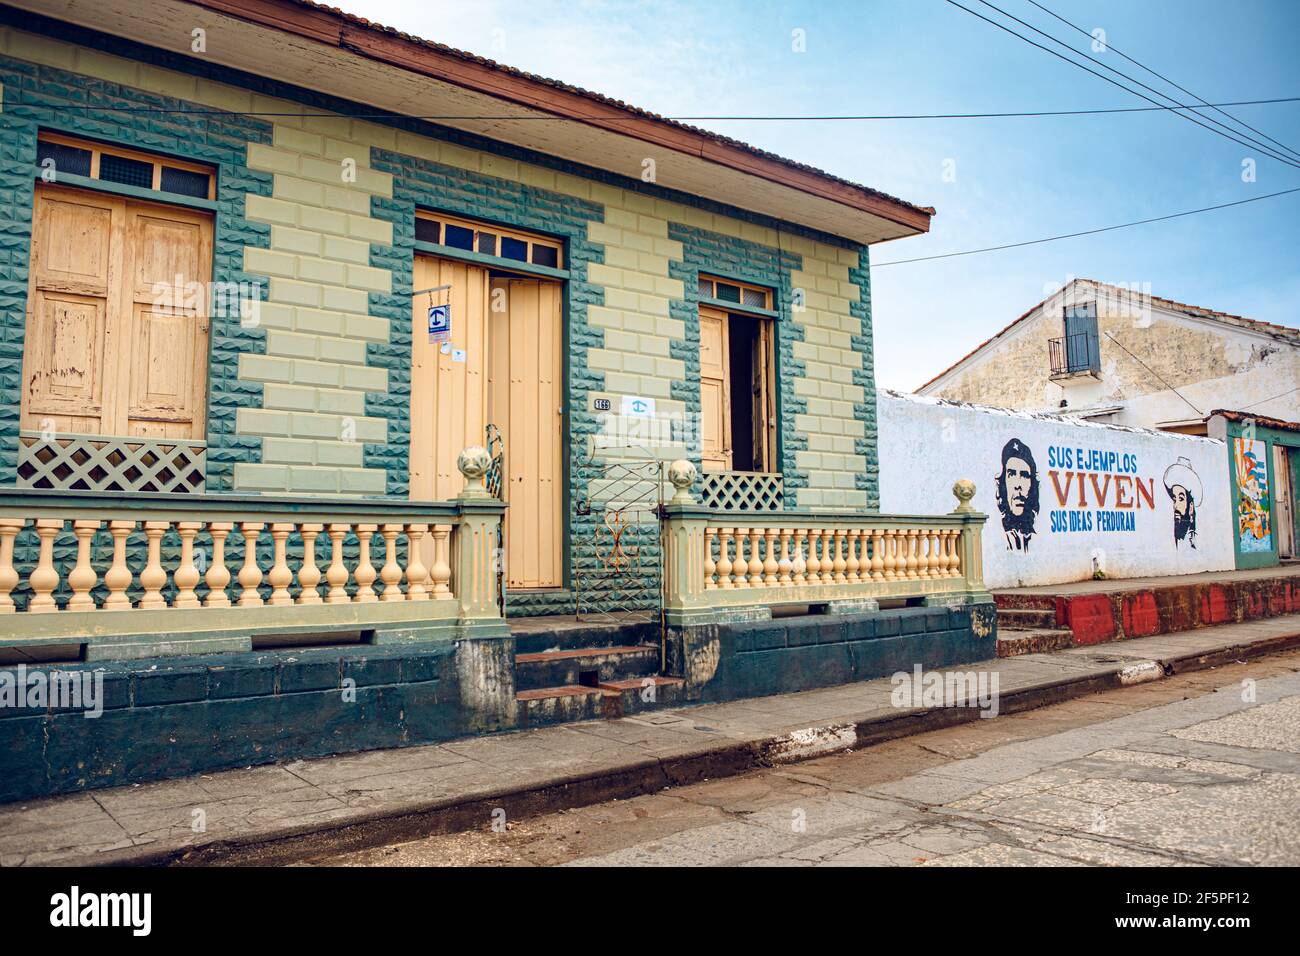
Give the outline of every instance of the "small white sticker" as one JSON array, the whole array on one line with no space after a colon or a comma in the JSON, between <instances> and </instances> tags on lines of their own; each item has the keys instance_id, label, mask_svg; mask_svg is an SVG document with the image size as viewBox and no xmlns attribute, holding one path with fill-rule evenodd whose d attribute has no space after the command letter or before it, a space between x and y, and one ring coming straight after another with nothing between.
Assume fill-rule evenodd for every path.
<instances>
[{"instance_id":1,"label":"small white sticker","mask_svg":"<svg viewBox=\"0 0 1300 956\"><path fill-rule=\"evenodd\" d=\"M467 356L466 350L462 349L454 349L452 352L452 357L453 361L462 363L466 362Z\"/></svg>"}]
</instances>

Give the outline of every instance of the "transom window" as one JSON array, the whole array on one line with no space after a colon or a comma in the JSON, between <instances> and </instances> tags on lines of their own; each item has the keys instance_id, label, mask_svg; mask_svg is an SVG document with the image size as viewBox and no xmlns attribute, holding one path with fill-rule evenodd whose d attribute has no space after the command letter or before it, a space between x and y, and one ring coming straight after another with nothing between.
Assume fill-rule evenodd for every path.
<instances>
[{"instance_id":1,"label":"transom window","mask_svg":"<svg viewBox=\"0 0 1300 956\"><path fill-rule=\"evenodd\" d=\"M552 268L562 268L562 243L557 240L517 230L421 210L416 210L415 238L419 241L456 249Z\"/></svg>"},{"instance_id":2,"label":"transom window","mask_svg":"<svg viewBox=\"0 0 1300 956\"><path fill-rule=\"evenodd\" d=\"M736 304L745 307L772 310L772 290L764 287L700 274L698 288L699 294L703 297Z\"/></svg>"},{"instance_id":3,"label":"transom window","mask_svg":"<svg viewBox=\"0 0 1300 956\"><path fill-rule=\"evenodd\" d=\"M215 198L215 176L213 167L74 138L54 133L43 132L38 135L37 164L41 170L52 169L57 174L68 174L150 190L210 200Z\"/></svg>"}]
</instances>

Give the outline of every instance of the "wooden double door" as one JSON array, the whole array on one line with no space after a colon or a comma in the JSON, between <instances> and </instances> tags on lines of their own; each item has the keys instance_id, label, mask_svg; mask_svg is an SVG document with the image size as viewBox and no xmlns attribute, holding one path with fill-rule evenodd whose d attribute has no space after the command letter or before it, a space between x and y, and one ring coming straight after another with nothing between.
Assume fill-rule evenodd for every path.
<instances>
[{"instance_id":1,"label":"wooden double door","mask_svg":"<svg viewBox=\"0 0 1300 956\"><path fill-rule=\"evenodd\" d=\"M503 491L508 507L505 522L505 579L508 587L523 589L557 588L563 585L563 428L564 424L562 310L563 287L559 282L522 277L455 260L416 256L413 281L415 290L448 286L432 295L432 302L451 306L451 341L445 345L430 343L426 325L431 296L414 296L411 401L410 492L412 499L450 500L460 493L464 482L455 464L461 451L471 445L485 445L488 423L500 430L504 448Z\"/></svg>"},{"instance_id":2,"label":"wooden double door","mask_svg":"<svg viewBox=\"0 0 1300 956\"><path fill-rule=\"evenodd\" d=\"M22 375L21 428L129 437L202 438L205 432L209 323L207 305L212 253L212 218L205 212L43 184L37 187L33 215L28 310Z\"/></svg>"}]
</instances>

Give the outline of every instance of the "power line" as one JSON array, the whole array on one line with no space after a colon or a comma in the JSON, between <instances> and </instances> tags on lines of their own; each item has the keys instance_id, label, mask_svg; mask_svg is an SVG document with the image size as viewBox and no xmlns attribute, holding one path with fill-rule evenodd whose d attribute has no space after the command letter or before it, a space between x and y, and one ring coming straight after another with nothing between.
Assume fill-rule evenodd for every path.
<instances>
[{"instance_id":1,"label":"power line","mask_svg":"<svg viewBox=\"0 0 1300 956\"><path fill-rule=\"evenodd\" d=\"M1147 371L1193 409L1199 416L1204 417L1205 413L1196 406L1171 384L1165 380L1125 346L1111 333L1107 330L1106 336Z\"/></svg>"},{"instance_id":2,"label":"power line","mask_svg":"<svg viewBox=\"0 0 1300 956\"><path fill-rule=\"evenodd\" d=\"M518 115L466 114L351 113L343 112L319 113L259 111L236 111L216 109L178 109L159 107L100 106L26 103L17 101L9 104L10 110L24 106L37 106L48 109L143 114L238 116L251 117L318 119L345 118L363 120L401 118L434 121L470 120L479 121L541 121L564 122L594 120L628 122L641 121L637 117ZM661 117L668 120L682 122L723 121L790 122L927 120L1012 118L1116 114L1165 111L1175 111L1187 107L1158 105L1153 106L1085 109L960 113L903 114L747 115L686 115ZM1300 102L1300 96L1230 101L1206 106L1268 105Z\"/></svg>"},{"instance_id":3,"label":"power line","mask_svg":"<svg viewBox=\"0 0 1300 956\"><path fill-rule=\"evenodd\" d=\"M1121 71L1082 51L1076 50L1069 44L1055 36L1002 9L988 0L978 0L985 6L1022 25L1076 55L1082 57L1108 71L1145 89L1214 124L1219 130L1211 130L1215 135L1241 137L1274 158L1289 161L1300 160L1300 156L1292 157L1272 148L1248 135L1232 128L1211 117L1195 112L1192 107L1128 74ZM1181 118L1205 126L1190 115L1178 114ZM1134 90L1130 90L1137 95L1143 95Z\"/></svg>"},{"instance_id":4,"label":"power line","mask_svg":"<svg viewBox=\"0 0 1300 956\"><path fill-rule=\"evenodd\" d=\"M957 252L878 263L873 263L873 268L965 256L1026 246L1097 234L1140 225L1164 221L1245 204L1294 193L1300 192L1300 186L1289 189L1227 203L1099 228L1037 239Z\"/></svg>"},{"instance_id":5,"label":"power line","mask_svg":"<svg viewBox=\"0 0 1300 956\"><path fill-rule=\"evenodd\" d=\"M1265 404L1274 400L1285 397L1295 392L1300 391L1300 385L1288 391L1267 399L1252 403L1243 407L1239 410L1243 411L1250 408L1255 407L1260 404Z\"/></svg>"},{"instance_id":6,"label":"power line","mask_svg":"<svg viewBox=\"0 0 1300 956\"><path fill-rule=\"evenodd\" d=\"M1237 104L1211 104L1201 97L1162 74L1121 51L1106 41L1106 49L1129 61L1150 74L1159 78L1184 93L1200 101L1205 107L1213 109L1243 127L1256 133L1292 154L1300 156L1296 150L1277 140L1255 127L1251 126L1233 115L1218 107ZM1034 0L1027 0L1033 5L1066 25L1091 38L1092 34Z\"/></svg>"},{"instance_id":7,"label":"power line","mask_svg":"<svg viewBox=\"0 0 1300 956\"><path fill-rule=\"evenodd\" d=\"M1125 91L1138 96L1155 105L1162 105L1144 94L1057 52L1006 26L952 0L945 0L950 4L994 26L1031 45L1036 47ZM1197 118L1180 113L1175 110L1175 114L1243 146L1250 148L1250 144L1235 136L1216 130ZM1273 151L1263 150L1270 157L1300 169L1300 164Z\"/></svg>"}]
</instances>

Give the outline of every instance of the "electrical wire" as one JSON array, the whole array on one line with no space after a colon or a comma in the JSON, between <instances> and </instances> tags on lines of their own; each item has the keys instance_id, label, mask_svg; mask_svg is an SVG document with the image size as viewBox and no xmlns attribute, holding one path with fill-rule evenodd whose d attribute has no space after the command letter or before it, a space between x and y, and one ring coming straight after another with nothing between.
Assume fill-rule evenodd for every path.
<instances>
[{"instance_id":1,"label":"electrical wire","mask_svg":"<svg viewBox=\"0 0 1300 956\"><path fill-rule=\"evenodd\" d=\"M1073 66L1083 70L1127 92L1138 96L1152 104L1161 105L1150 97L1119 82L1075 60L1071 59L992 19L953 0L945 0L951 5L1008 33L1013 36L1054 56ZM1189 116L1174 109L1175 114L1216 134L1251 149L1251 144L1233 135L1215 129L1194 116ZM1265 149L1260 150L1270 157L1293 167L1300 168L1300 164L1274 151ZM987 0L979 1L987 4ZM1182 105L1181 109L1189 109ZM1052 38L1059 43L1063 42ZM1007 14L1012 19L1017 19Z\"/></svg>"},{"instance_id":2,"label":"electrical wire","mask_svg":"<svg viewBox=\"0 0 1300 956\"><path fill-rule=\"evenodd\" d=\"M1220 108L1231 104L1211 104L1203 98L1164 75L1142 63L1105 41L1105 48L1186 94L1196 99L1204 106L1212 109L1248 130L1256 133L1300 159L1299 152ZM1036 0L1026 0L1031 4L1066 25L1088 37L1093 37L1090 32L1056 13Z\"/></svg>"},{"instance_id":3,"label":"electrical wire","mask_svg":"<svg viewBox=\"0 0 1300 956\"><path fill-rule=\"evenodd\" d=\"M1231 207L1300 192L1300 186L1289 189L1236 201L1140 220L1066 234L957 252L877 263L873 263L873 268L965 256L1026 246L1097 234L1135 226L1164 221Z\"/></svg>"}]
</instances>

